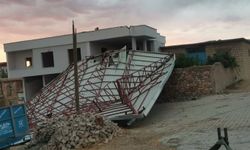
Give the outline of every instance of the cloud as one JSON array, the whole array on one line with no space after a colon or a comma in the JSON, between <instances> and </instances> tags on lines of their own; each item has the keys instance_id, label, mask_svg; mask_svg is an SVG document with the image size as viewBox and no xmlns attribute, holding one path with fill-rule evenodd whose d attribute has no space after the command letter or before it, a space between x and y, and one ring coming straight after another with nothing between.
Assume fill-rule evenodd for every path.
<instances>
[{"instance_id":1,"label":"cloud","mask_svg":"<svg viewBox=\"0 0 250 150\"><path fill-rule=\"evenodd\" d=\"M28 6L32 5L36 3L36 0L1 0L0 3L1 4L6 6L7 5L28 5Z\"/></svg>"},{"instance_id":2,"label":"cloud","mask_svg":"<svg viewBox=\"0 0 250 150\"><path fill-rule=\"evenodd\" d=\"M0 43L10 42L56 35L71 33L71 20L74 19L79 32L81 31L92 30L97 26L101 28L124 25L146 24L157 28L159 32L167 37L167 44L174 44L192 42L197 42L205 40L210 40L227 37L249 37L250 25L250 8L250 1L246 0L219 0L215 1L207 0L0 0Z\"/></svg>"}]
</instances>

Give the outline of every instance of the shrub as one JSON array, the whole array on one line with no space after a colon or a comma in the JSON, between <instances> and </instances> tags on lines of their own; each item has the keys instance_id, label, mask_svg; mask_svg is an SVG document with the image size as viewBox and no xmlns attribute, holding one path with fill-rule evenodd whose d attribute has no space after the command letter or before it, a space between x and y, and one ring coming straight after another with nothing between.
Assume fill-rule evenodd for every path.
<instances>
[{"instance_id":1,"label":"shrub","mask_svg":"<svg viewBox=\"0 0 250 150\"><path fill-rule=\"evenodd\" d=\"M221 62L223 64L224 68L233 68L238 67L238 65L236 61L235 57L231 56L228 52L220 52L215 54L211 57L212 56L208 56L207 63L209 65L211 65L215 63L216 62Z\"/></svg>"},{"instance_id":2,"label":"shrub","mask_svg":"<svg viewBox=\"0 0 250 150\"><path fill-rule=\"evenodd\" d=\"M194 58L188 57L184 54L180 54L176 59L175 63L175 67L178 68L183 68L192 66L197 65L201 65L198 59L199 58Z\"/></svg>"},{"instance_id":3,"label":"shrub","mask_svg":"<svg viewBox=\"0 0 250 150\"><path fill-rule=\"evenodd\" d=\"M7 78L8 76L8 75L2 68L0 71L0 78Z\"/></svg>"}]
</instances>

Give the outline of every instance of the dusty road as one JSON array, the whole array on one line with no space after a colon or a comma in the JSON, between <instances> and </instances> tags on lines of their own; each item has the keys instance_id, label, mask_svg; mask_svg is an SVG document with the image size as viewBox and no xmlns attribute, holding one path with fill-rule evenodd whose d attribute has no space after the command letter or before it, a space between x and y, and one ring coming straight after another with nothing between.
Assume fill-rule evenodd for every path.
<instances>
[{"instance_id":1,"label":"dusty road","mask_svg":"<svg viewBox=\"0 0 250 150\"><path fill-rule=\"evenodd\" d=\"M107 144L102 144L88 149L91 150L208 150L217 140L217 127L228 127L230 146L235 150L250 150L250 91L250 84L243 82L234 86L233 86L225 92L230 93L230 94L207 96L194 101L181 102L156 104L146 118L138 121L129 128L124 129L124 133L121 137L117 137Z\"/></svg>"},{"instance_id":2,"label":"dusty road","mask_svg":"<svg viewBox=\"0 0 250 150\"><path fill-rule=\"evenodd\" d=\"M229 130L229 139L231 147L235 150L246 150L250 149L250 92L245 92L243 93L236 93L210 96L204 97L195 101L159 104L155 105L149 116L143 120L139 121L128 129L125 129L125 134L121 137L116 138L108 144L104 144L94 148L90 148L90 150L151 150L155 149L164 150L208 150L217 140L217 136L216 127L227 127Z\"/></svg>"}]
</instances>

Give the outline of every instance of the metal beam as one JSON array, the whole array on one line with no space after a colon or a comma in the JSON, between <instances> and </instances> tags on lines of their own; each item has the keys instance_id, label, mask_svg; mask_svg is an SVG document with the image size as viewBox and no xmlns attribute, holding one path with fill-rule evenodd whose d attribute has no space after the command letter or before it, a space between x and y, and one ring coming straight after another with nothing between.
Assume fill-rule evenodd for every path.
<instances>
[{"instance_id":1,"label":"metal beam","mask_svg":"<svg viewBox=\"0 0 250 150\"><path fill-rule=\"evenodd\" d=\"M79 101L79 90L78 77L78 73L77 58L77 32L75 27L74 26L74 20L72 23L72 29L73 35L72 33L73 41L73 52L74 68L74 79L75 87L74 85L75 89L75 105L77 114L81 113L80 112Z\"/></svg>"}]
</instances>

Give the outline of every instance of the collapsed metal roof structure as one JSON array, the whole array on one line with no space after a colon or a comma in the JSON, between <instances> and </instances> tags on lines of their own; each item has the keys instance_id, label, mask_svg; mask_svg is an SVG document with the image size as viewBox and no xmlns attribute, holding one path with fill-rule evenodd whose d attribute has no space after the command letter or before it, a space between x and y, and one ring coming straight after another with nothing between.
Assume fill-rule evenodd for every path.
<instances>
[{"instance_id":1,"label":"collapsed metal roof structure","mask_svg":"<svg viewBox=\"0 0 250 150\"><path fill-rule=\"evenodd\" d=\"M140 118L147 116L161 92L166 82L171 74L174 67L175 56L170 54L149 52L132 50L128 51L123 49L122 50L110 51L101 55L90 57L77 63L78 69L79 98L80 112L90 112L99 114L113 120L126 120ZM72 64L62 73L41 90L32 100L28 101L27 106L28 115L30 123L34 125L47 118L59 117L63 115L69 115L76 114L74 91L74 69Z\"/></svg>"}]
</instances>

